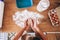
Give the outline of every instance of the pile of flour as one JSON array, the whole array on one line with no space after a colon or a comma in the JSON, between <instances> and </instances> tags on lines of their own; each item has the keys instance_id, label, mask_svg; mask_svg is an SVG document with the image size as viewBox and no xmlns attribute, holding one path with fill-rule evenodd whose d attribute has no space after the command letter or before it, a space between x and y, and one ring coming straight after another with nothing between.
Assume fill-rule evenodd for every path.
<instances>
[{"instance_id":1,"label":"pile of flour","mask_svg":"<svg viewBox=\"0 0 60 40\"><path fill-rule=\"evenodd\" d=\"M39 23L40 25L41 21L38 21L39 18L40 19L44 18L44 16L36 12L28 11L29 10L25 10L21 12L19 11L17 11L13 16L13 20L15 23L16 24L21 27L23 28L24 27L24 23L28 18L35 19L37 20L37 21L36 21L38 25Z\"/></svg>"}]
</instances>

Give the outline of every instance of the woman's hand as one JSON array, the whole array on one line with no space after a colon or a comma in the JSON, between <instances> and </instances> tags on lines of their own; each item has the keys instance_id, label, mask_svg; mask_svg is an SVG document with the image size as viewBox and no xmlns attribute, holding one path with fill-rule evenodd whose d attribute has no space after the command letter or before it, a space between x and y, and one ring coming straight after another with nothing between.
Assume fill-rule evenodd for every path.
<instances>
[{"instance_id":1,"label":"woman's hand","mask_svg":"<svg viewBox=\"0 0 60 40\"><path fill-rule=\"evenodd\" d=\"M43 40L47 40L46 36L45 36L41 30L37 27L37 23L35 18L34 20L31 21L31 27L35 33L39 35Z\"/></svg>"},{"instance_id":2,"label":"woman's hand","mask_svg":"<svg viewBox=\"0 0 60 40\"><path fill-rule=\"evenodd\" d=\"M28 24L28 20L26 20L25 23L25 27L17 33L17 34L14 38L13 40L18 40L22 35L24 31L28 30L29 26Z\"/></svg>"}]
</instances>

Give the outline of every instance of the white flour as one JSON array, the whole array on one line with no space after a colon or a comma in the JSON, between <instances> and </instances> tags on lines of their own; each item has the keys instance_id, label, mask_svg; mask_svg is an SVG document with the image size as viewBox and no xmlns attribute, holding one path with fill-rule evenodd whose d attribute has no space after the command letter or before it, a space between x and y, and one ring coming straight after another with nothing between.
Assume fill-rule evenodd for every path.
<instances>
[{"instance_id":1,"label":"white flour","mask_svg":"<svg viewBox=\"0 0 60 40\"><path fill-rule=\"evenodd\" d=\"M36 19L37 21L37 25L38 24L42 22L37 20L39 19L45 18L44 17L44 16L35 12L30 11L26 10L25 10L21 12L17 11L19 12L16 12L13 16L13 21L15 21L15 25L16 24L21 27L24 27L24 22L29 18Z\"/></svg>"}]
</instances>

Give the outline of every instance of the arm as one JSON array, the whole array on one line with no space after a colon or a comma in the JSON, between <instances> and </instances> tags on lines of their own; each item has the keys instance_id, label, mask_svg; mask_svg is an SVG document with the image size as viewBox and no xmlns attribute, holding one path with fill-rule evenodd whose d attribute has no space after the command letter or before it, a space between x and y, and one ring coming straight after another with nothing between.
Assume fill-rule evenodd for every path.
<instances>
[{"instance_id":1,"label":"arm","mask_svg":"<svg viewBox=\"0 0 60 40\"><path fill-rule=\"evenodd\" d=\"M41 30L37 27L38 28L31 27L35 33L36 32L40 37L42 37L43 40L47 40L45 36Z\"/></svg>"},{"instance_id":2,"label":"arm","mask_svg":"<svg viewBox=\"0 0 60 40\"><path fill-rule=\"evenodd\" d=\"M18 40L22 35L26 28L27 27L24 28L20 31L19 32L14 38L13 40Z\"/></svg>"},{"instance_id":3,"label":"arm","mask_svg":"<svg viewBox=\"0 0 60 40\"><path fill-rule=\"evenodd\" d=\"M41 30L37 27L37 25L36 21L31 20L35 23L31 23L31 27L35 33L36 33L41 37L42 37L43 40L47 40L45 36Z\"/></svg>"},{"instance_id":4,"label":"arm","mask_svg":"<svg viewBox=\"0 0 60 40\"><path fill-rule=\"evenodd\" d=\"M27 20L25 23L25 27L21 30L20 30L16 36L15 36L13 40L17 40L22 36L23 32L27 30L29 27L27 25Z\"/></svg>"}]
</instances>

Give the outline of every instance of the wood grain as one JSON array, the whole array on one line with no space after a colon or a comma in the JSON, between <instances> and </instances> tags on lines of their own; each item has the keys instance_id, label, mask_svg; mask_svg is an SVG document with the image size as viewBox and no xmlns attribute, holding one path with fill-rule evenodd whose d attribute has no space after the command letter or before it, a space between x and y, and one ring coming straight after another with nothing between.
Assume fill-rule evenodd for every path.
<instances>
[{"instance_id":1,"label":"wood grain","mask_svg":"<svg viewBox=\"0 0 60 40\"><path fill-rule=\"evenodd\" d=\"M41 30L46 32L49 31L53 31L51 32L56 31L54 32L59 31L60 31L60 26L58 27L54 27L52 26L48 17L48 11L53 8L56 8L57 6L56 4L55 6L55 1L58 1L56 0L50 0L51 4L49 8L43 12L41 12L41 13L36 10L36 7L39 1L40 0L32 0L34 1L34 5L32 7L26 8L24 8L20 9L22 8L18 9L16 6L16 1L14 0L4 0L5 2L5 7L4 16L3 23L3 27L4 28L0 29L0 31L7 32L17 32L21 30L23 28L21 28L15 24L12 18L13 14L15 14L15 12L20 11L22 11L26 9L30 11L38 12L39 13L45 16L44 21L40 24L38 25ZM56 39L55 35L47 35L48 40L56 40Z\"/></svg>"}]
</instances>

